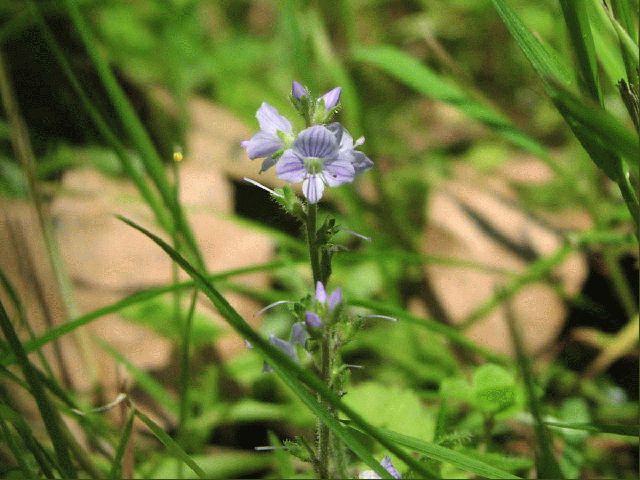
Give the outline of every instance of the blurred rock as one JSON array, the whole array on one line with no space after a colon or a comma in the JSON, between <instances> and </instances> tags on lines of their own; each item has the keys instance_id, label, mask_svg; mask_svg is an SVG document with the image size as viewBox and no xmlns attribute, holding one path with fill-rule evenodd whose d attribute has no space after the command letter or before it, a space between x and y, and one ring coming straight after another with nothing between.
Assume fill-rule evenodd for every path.
<instances>
[{"instance_id":1,"label":"blurred rock","mask_svg":"<svg viewBox=\"0 0 640 480\"><path fill-rule=\"evenodd\" d=\"M425 253L478 263L478 268L437 265L428 265L424 268L432 283L437 297L454 323L460 324L488 301L497 290L508 284L514 277L506 272L518 275L523 273L536 258L552 255L563 244L559 234L545 222L538 221L517 206L515 193L511 190L505 176L486 177L466 165L456 168L452 180L445 182L432 196L429 206L430 223L425 238ZM563 327L567 310L563 300L549 283L543 280L526 285L513 297L512 305L522 330L527 349L533 353L541 351L555 339ZM510 339L505 321L505 306L500 305L474 323L466 332L470 338L501 353L512 353ZM572 253L552 272L562 290L570 295L578 293L587 275L587 264L581 253ZM530 178L519 172L521 180L542 181L549 177L544 165L528 165Z\"/></svg>"}]
</instances>

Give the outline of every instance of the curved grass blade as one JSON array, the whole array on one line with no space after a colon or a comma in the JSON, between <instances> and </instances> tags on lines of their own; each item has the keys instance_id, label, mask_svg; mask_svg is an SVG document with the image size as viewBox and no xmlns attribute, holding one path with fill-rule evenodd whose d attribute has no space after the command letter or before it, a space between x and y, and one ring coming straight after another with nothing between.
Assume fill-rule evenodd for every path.
<instances>
[{"instance_id":1,"label":"curved grass blade","mask_svg":"<svg viewBox=\"0 0 640 480\"><path fill-rule=\"evenodd\" d=\"M406 53L391 46L384 45L373 47L357 47L352 52L352 58L357 61L374 65L414 90L426 96L449 104L457 108L471 118L485 125L512 143L541 157L548 157L546 149L535 140L525 134L512 125L510 121L500 113L476 100L452 81L444 79L414 58Z\"/></svg>"},{"instance_id":2,"label":"curved grass blade","mask_svg":"<svg viewBox=\"0 0 640 480\"><path fill-rule=\"evenodd\" d=\"M495 479L517 479L521 478L477 459L466 455L455 450L409 436L385 429L381 429L381 433L390 440L422 454L434 460L450 464L465 471L473 473L486 478Z\"/></svg>"},{"instance_id":3,"label":"curved grass blade","mask_svg":"<svg viewBox=\"0 0 640 480\"><path fill-rule=\"evenodd\" d=\"M194 281L186 281L171 285L140 291L114 303L90 312L48 331L38 338L25 342L24 346L25 352L30 353L55 340L91 322L109 314L117 312L135 304L143 302L173 291L193 288ZM207 279L216 280L224 279L233 276L279 268L288 265L283 261L275 261L248 267L243 267L214 274L207 275ZM16 355L9 355L0 359L0 365L7 366L16 362Z\"/></svg>"},{"instance_id":4,"label":"curved grass blade","mask_svg":"<svg viewBox=\"0 0 640 480\"><path fill-rule=\"evenodd\" d=\"M196 462L158 425L145 414L135 407L133 407L134 415L138 418L149 428L156 437L167 449L170 453L190 467L200 478L206 478L206 474Z\"/></svg>"},{"instance_id":5,"label":"curved grass blade","mask_svg":"<svg viewBox=\"0 0 640 480\"><path fill-rule=\"evenodd\" d=\"M373 458L365 447L325 409L304 386L308 387L338 410L343 412L357 427L373 438L413 469L428 478L432 475L423 465L392 442L388 441L376 428L369 424L357 413L345 404L315 375L307 371L259 335L235 310L211 283L173 248L157 236L130 220L120 216L121 220L150 238L168 254L193 279L200 290L208 297L219 312L236 332L249 342L268 359L273 369L312 411L327 424L344 443L371 468L385 478L389 478L388 472Z\"/></svg>"}]
</instances>

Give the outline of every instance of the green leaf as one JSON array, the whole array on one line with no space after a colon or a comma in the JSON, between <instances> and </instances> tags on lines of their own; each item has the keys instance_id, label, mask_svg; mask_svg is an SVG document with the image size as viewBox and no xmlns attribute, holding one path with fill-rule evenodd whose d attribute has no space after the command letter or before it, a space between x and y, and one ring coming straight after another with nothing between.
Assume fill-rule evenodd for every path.
<instances>
[{"instance_id":1,"label":"green leaf","mask_svg":"<svg viewBox=\"0 0 640 480\"><path fill-rule=\"evenodd\" d=\"M475 370L473 374L472 386L475 404L481 411L491 414L495 414L508 408L515 404L517 391L515 379L505 368L492 364L484 364Z\"/></svg>"},{"instance_id":2,"label":"green leaf","mask_svg":"<svg viewBox=\"0 0 640 480\"><path fill-rule=\"evenodd\" d=\"M485 125L512 143L542 157L547 157L545 148L511 124L509 120L500 113L478 101L452 81L443 78L413 57L402 51L390 46L385 45L372 47L357 47L352 52L352 58L357 61L373 65L381 69L417 92L433 99L447 103L457 108L471 118Z\"/></svg>"},{"instance_id":3,"label":"green leaf","mask_svg":"<svg viewBox=\"0 0 640 480\"><path fill-rule=\"evenodd\" d=\"M146 415L136 408L134 408L135 414L152 432L156 437L167 449L172 455L181 460L186 464L201 478L207 478L206 474L196 462L170 437L165 431Z\"/></svg>"},{"instance_id":4,"label":"green leaf","mask_svg":"<svg viewBox=\"0 0 640 480\"><path fill-rule=\"evenodd\" d=\"M423 475L430 476L429 471L412 457L380 434L378 430L363 420L361 416L346 405L315 375L304 369L254 331L209 281L166 242L134 222L123 217L118 217L124 222L143 233L158 245L188 274L192 277L199 289L208 297L219 312L240 336L249 341L255 349L264 355L276 373L313 412L359 457L371 468L386 479L389 475L370 454L357 438L341 425L334 416L323 407L305 385L314 391L324 400L346 415L353 423L396 455L412 468Z\"/></svg>"},{"instance_id":5,"label":"green leaf","mask_svg":"<svg viewBox=\"0 0 640 480\"><path fill-rule=\"evenodd\" d=\"M454 450L409 436L404 435L393 431L382 429L381 433L391 441L407 447L432 459L453 465L465 471L474 473L483 477L494 479L518 479L519 477L503 470Z\"/></svg>"}]
</instances>

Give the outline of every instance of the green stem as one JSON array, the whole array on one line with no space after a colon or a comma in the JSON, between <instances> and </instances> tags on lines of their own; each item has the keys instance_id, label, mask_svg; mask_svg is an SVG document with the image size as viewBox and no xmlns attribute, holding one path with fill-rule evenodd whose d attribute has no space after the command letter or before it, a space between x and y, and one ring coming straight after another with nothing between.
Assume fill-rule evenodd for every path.
<instances>
[{"instance_id":1,"label":"green stem","mask_svg":"<svg viewBox=\"0 0 640 480\"><path fill-rule=\"evenodd\" d=\"M319 281L322 281L318 247L316 239L317 221L317 204L307 204L307 219L306 223L307 231L307 237L314 285Z\"/></svg>"}]
</instances>

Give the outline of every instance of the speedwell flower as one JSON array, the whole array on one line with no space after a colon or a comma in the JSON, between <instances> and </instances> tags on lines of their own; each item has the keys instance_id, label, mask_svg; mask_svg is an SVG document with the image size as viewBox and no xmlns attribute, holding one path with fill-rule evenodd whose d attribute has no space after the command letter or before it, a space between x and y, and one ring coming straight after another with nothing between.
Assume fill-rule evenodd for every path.
<instances>
[{"instance_id":1,"label":"speedwell flower","mask_svg":"<svg viewBox=\"0 0 640 480\"><path fill-rule=\"evenodd\" d=\"M315 299L323 308L327 308L331 314L342 301L342 292L340 288L336 288L328 297L326 291L326 290L322 282L318 281L316 287ZM321 328L324 324L318 313L311 311L305 311L305 322L308 327L313 328Z\"/></svg>"},{"instance_id":2,"label":"speedwell flower","mask_svg":"<svg viewBox=\"0 0 640 480\"><path fill-rule=\"evenodd\" d=\"M260 127L260 131L255 134L251 139L241 142L241 146L245 148L250 159L265 158L261 168L261 172L266 170L276 163L278 156L288 145L293 139L293 130L290 121L279 113L278 110L264 101L256 114Z\"/></svg>"},{"instance_id":3,"label":"speedwell flower","mask_svg":"<svg viewBox=\"0 0 640 480\"><path fill-rule=\"evenodd\" d=\"M280 158L276 166L276 172L279 178L294 183L303 182L303 193L310 203L316 203L321 199L325 185L333 187L353 181L355 174L355 166L347 160L339 158L339 144L335 135L325 127L320 125L315 125L300 132L291 149L286 150Z\"/></svg>"}]
</instances>

